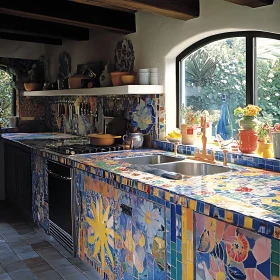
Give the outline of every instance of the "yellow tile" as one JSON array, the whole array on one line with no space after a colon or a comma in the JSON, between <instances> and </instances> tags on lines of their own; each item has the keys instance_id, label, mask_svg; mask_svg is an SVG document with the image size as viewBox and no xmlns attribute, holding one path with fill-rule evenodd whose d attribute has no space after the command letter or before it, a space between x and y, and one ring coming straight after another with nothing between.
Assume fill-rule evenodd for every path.
<instances>
[{"instance_id":1,"label":"yellow tile","mask_svg":"<svg viewBox=\"0 0 280 280\"><path fill-rule=\"evenodd\" d=\"M225 221L231 223L233 223L233 212L225 210Z\"/></svg>"},{"instance_id":2,"label":"yellow tile","mask_svg":"<svg viewBox=\"0 0 280 280\"><path fill-rule=\"evenodd\" d=\"M187 280L193 280L194 278L193 263L188 263L187 266Z\"/></svg>"},{"instance_id":3,"label":"yellow tile","mask_svg":"<svg viewBox=\"0 0 280 280\"><path fill-rule=\"evenodd\" d=\"M253 223L253 222L252 218L245 216L244 221L244 226L245 228L252 229Z\"/></svg>"},{"instance_id":4,"label":"yellow tile","mask_svg":"<svg viewBox=\"0 0 280 280\"><path fill-rule=\"evenodd\" d=\"M189 262L193 262L193 257L194 253L193 248L193 242L189 240L187 240L187 261Z\"/></svg>"},{"instance_id":5,"label":"yellow tile","mask_svg":"<svg viewBox=\"0 0 280 280\"><path fill-rule=\"evenodd\" d=\"M193 229L193 211L191 209L187 209L187 230L188 230L192 231Z\"/></svg>"},{"instance_id":6,"label":"yellow tile","mask_svg":"<svg viewBox=\"0 0 280 280\"><path fill-rule=\"evenodd\" d=\"M142 190L142 183L138 182L138 190Z\"/></svg>"},{"instance_id":7,"label":"yellow tile","mask_svg":"<svg viewBox=\"0 0 280 280\"><path fill-rule=\"evenodd\" d=\"M187 236L186 232L187 230L187 213L188 209L184 207L182 207L182 241L183 243L186 242Z\"/></svg>"},{"instance_id":8,"label":"yellow tile","mask_svg":"<svg viewBox=\"0 0 280 280\"><path fill-rule=\"evenodd\" d=\"M280 280L280 278L276 276L272 276L272 280Z\"/></svg>"},{"instance_id":9,"label":"yellow tile","mask_svg":"<svg viewBox=\"0 0 280 280\"><path fill-rule=\"evenodd\" d=\"M188 279L187 266L188 265L182 264L182 278L183 280L187 280Z\"/></svg>"},{"instance_id":10,"label":"yellow tile","mask_svg":"<svg viewBox=\"0 0 280 280\"><path fill-rule=\"evenodd\" d=\"M190 200L190 209L194 210L195 212L196 210L196 201L191 199Z\"/></svg>"},{"instance_id":11,"label":"yellow tile","mask_svg":"<svg viewBox=\"0 0 280 280\"><path fill-rule=\"evenodd\" d=\"M187 264L188 258L187 253L188 247L187 243L182 243L182 262L183 264Z\"/></svg>"},{"instance_id":12,"label":"yellow tile","mask_svg":"<svg viewBox=\"0 0 280 280\"><path fill-rule=\"evenodd\" d=\"M158 194L159 192L157 188L154 188L153 193L153 195L158 197Z\"/></svg>"},{"instance_id":13,"label":"yellow tile","mask_svg":"<svg viewBox=\"0 0 280 280\"><path fill-rule=\"evenodd\" d=\"M165 200L170 201L170 192L167 192L166 190L165 195Z\"/></svg>"},{"instance_id":14,"label":"yellow tile","mask_svg":"<svg viewBox=\"0 0 280 280\"><path fill-rule=\"evenodd\" d=\"M274 235L273 233L274 238L279 239L280 239L280 228L275 226L274 227Z\"/></svg>"}]
</instances>

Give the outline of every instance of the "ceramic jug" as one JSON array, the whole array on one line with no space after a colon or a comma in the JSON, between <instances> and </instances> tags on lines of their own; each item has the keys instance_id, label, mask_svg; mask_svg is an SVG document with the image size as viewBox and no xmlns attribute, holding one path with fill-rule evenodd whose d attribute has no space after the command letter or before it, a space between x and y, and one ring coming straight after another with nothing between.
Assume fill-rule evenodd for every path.
<instances>
[{"instance_id":1,"label":"ceramic jug","mask_svg":"<svg viewBox=\"0 0 280 280\"><path fill-rule=\"evenodd\" d=\"M100 83L100 87L108 87L112 85L111 76L108 70L108 65L109 64L105 65L105 69L104 70L101 74L99 79Z\"/></svg>"},{"instance_id":2,"label":"ceramic jug","mask_svg":"<svg viewBox=\"0 0 280 280\"><path fill-rule=\"evenodd\" d=\"M123 140L126 144L130 145L131 149L137 149L142 147L143 143L143 137L142 133L129 133L123 136Z\"/></svg>"}]
</instances>

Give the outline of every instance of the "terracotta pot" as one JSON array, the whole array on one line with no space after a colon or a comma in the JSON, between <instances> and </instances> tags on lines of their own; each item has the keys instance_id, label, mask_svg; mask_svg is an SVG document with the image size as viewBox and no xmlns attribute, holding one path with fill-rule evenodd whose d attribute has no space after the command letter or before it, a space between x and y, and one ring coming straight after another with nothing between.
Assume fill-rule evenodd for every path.
<instances>
[{"instance_id":1,"label":"terracotta pot","mask_svg":"<svg viewBox=\"0 0 280 280\"><path fill-rule=\"evenodd\" d=\"M239 150L243 153L254 153L257 149L258 145L258 141L257 134L254 130L249 130L239 129Z\"/></svg>"},{"instance_id":2,"label":"terracotta pot","mask_svg":"<svg viewBox=\"0 0 280 280\"><path fill-rule=\"evenodd\" d=\"M113 85L114 86L121 86L122 84L121 76L124 75L128 75L131 73L129 72L111 72L110 75L111 73L111 77Z\"/></svg>"},{"instance_id":3,"label":"terracotta pot","mask_svg":"<svg viewBox=\"0 0 280 280\"><path fill-rule=\"evenodd\" d=\"M90 134L88 135L90 142L90 144L96 146L106 146L113 145L116 138L120 138L123 136L115 136L111 134Z\"/></svg>"}]
</instances>

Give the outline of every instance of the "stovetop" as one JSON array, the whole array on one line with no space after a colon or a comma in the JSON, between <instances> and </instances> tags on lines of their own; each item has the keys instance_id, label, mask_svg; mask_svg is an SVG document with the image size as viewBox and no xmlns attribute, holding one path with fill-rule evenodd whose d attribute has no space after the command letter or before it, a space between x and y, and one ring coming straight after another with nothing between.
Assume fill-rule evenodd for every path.
<instances>
[{"instance_id":1,"label":"stovetop","mask_svg":"<svg viewBox=\"0 0 280 280\"><path fill-rule=\"evenodd\" d=\"M105 152L114 151L118 151L123 150L123 147L119 145L105 146L93 146L89 144L74 144L72 145L65 145L53 146L49 146L48 149L57 153L65 155L74 155L79 154L94 153Z\"/></svg>"}]
</instances>

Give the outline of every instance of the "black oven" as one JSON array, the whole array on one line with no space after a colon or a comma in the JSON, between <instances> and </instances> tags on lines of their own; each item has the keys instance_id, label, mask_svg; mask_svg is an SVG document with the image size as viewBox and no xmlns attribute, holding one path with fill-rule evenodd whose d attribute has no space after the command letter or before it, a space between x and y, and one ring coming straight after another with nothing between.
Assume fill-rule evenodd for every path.
<instances>
[{"instance_id":1,"label":"black oven","mask_svg":"<svg viewBox=\"0 0 280 280\"><path fill-rule=\"evenodd\" d=\"M75 256L75 247L73 239L74 227L74 205L73 201L72 168L52 161L48 161L48 182L49 204L49 226L50 234L62 245L70 252Z\"/></svg>"}]
</instances>

